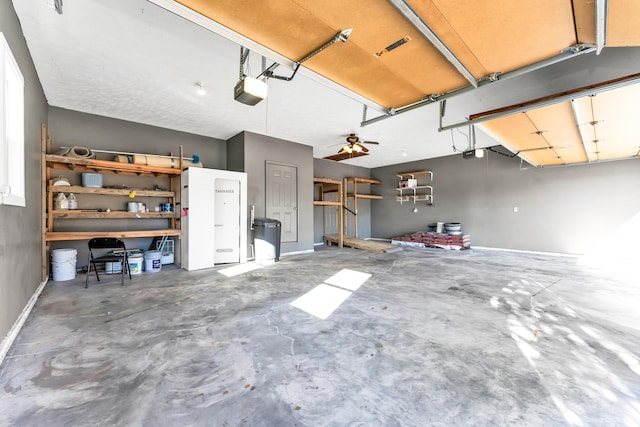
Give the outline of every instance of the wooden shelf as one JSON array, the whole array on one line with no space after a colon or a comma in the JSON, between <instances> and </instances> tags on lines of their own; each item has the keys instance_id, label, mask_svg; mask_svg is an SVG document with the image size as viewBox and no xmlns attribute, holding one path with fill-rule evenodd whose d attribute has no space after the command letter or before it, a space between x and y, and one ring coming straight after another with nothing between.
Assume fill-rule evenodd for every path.
<instances>
[{"instance_id":1,"label":"wooden shelf","mask_svg":"<svg viewBox=\"0 0 640 427\"><path fill-rule=\"evenodd\" d=\"M163 236L180 236L180 229L150 229L148 230L137 230L115 231L68 231L46 232L45 237L46 241L60 241L83 240L87 240L98 237L127 238L137 238Z\"/></svg>"},{"instance_id":2,"label":"wooden shelf","mask_svg":"<svg viewBox=\"0 0 640 427\"><path fill-rule=\"evenodd\" d=\"M181 170L177 168L167 168L110 161L75 158L51 154L46 154L45 159L47 166L53 169L70 170L81 172L104 173L145 176L167 177L181 174Z\"/></svg>"},{"instance_id":3,"label":"wooden shelf","mask_svg":"<svg viewBox=\"0 0 640 427\"><path fill-rule=\"evenodd\" d=\"M116 196L128 196L132 191L136 192L136 197L161 197L166 198L175 196L174 192L170 191L145 190L129 189L96 188L89 187L60 185L56 186L55 185L51 187L51 193L64 193L87 194L109 195Z\"/></svg>"},{"instance_id":4,"label":"wooden shelf","mask_svg":"<svg viewBox=\"0 0 640 427\"><path fill-rule=\"evenodd\" d=\"M357 193L354 195L353 193L349 193L348 195L347 193L347 197L352 198L355 196L356 198L361 199L381 199L384 197L380 195L370 194L363 194Z\"/></svg>"},{"instance_id":5,"label":"wooden shelf","mask_svg":"<svg viewBox=\"0 0 640 427\"><path fill-rule=\"evenodd\" d=\"M339 180L324 178L313 178L314 186L318 186L320 193L319 195L321 200L314 200L312 205L323 207L337 207L337 212L338 231L337 242L339 247L343 247L343 221L344 217L343 208L343 181ZM324 200L324 193L337 193L338 200Z\"/></svg>"},{"instance_id":6,"label":"wooden shelf","mask_svg":"<svg viewBox=\"0 0 640 427\"><path fill-rule=\"evenodd\" d=\"M175 212L134 212L122 211L100 212L93 210L53 210L52 212L55 219L156 219L171 218L175 217Z\"/></svg>"},{"instance_id":7,"label":"wooden shelf","mask_svg":"<svg viewBox=\"0 0 640 427\"><path fill-rule=\"evenodd\" d=\"M315 201L313 202L314 206L341 206L341 202L337 201Z\"/></svg>"},{"instance_id":8,"label":"wooden shelf","mask_svg":"<svg viewBox=\"0 0 640 427\"><path fill-rule=\"evenodd\" d=\"M352 183L373 184L382 184L382 182L378 180L365 178L353 177L351 178L347 178L347 182Z\"/></svg>"}]
</instances>

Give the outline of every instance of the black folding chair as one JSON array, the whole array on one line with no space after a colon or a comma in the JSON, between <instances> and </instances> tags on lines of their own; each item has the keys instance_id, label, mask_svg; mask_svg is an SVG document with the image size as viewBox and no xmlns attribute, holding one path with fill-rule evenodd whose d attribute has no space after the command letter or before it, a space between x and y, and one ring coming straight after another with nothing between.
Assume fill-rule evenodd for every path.
<instances>
[{"instance_id":1,"label":"black folding chair","mask_svg":"<svg viewBox=\"0 0 640 427\"><path fill-rule=\"evenodd\" d=\"M124 285L125 272L128 272L130 280L131 278L131 273L129 267L127 252L124 242L122 240L114 238L94 238L89 241L88 245L89 249L88 264L85 287L88 288L88 283L92 264L98 281L100 280L96 264L105 264L109 262L121 262L121 286ZM94 257L94 249L114 249L118 251L112 255L106 255Z\"/></svg>"}]
</instances>

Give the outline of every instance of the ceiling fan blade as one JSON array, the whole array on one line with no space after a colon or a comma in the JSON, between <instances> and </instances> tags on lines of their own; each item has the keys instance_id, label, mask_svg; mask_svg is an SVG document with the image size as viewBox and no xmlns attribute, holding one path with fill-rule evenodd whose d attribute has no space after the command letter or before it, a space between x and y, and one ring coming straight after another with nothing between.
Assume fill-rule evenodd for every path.
<instances>
[{"instance_id":1,"label":"ceiling fan blade","mask_svg":"<svg viewBox=\"0 0 640 427\"><path fill-rule=\"evenodd\" d=\"M359 143L364 143L368 144L379 145L380 143L376 141L359 141Z\"/></svg>"}]
</instances>

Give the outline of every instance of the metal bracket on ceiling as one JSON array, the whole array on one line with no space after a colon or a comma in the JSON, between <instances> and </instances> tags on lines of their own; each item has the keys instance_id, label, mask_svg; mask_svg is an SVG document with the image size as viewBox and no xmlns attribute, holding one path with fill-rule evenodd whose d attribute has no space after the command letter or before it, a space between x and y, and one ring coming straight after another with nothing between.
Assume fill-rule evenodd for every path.
<instances>
[{"instance_id":1,"label":"metal bracket on ceiling","mask_svg":"<svg viewBox=\"0 0 640 427\"><path fill-rule=\"evenodd\" d=\"M445 58L473 87L478 87L478 82L474 76L464 64L449 48L427 24L409 4L406 0L390 0L391 4L425 37Z\"/></svg>"},{"instance_id":2,"label":"metal bracket on ceiling","mask_svg":"<svg viewBox=\"0 0 640 427\"><path fill-rule=\"evenodd\" d=\"M291 81L296 75L301 64L307 61L329 47L338 42L342 42L345 43L348 39L352 31L352 28L347 28L339 32L330 40L305 56L295 63L295 67L291 76L279 76L274 74L273 71L277 68L279 64L275 62L270 66L262 71L260 75L256 76L259 78L263 76L266 78L274 78L286 81Z\"/></svg>"},{"instance_id":3,"label":"metal bracket on ceiling","mask_svg":"<svg viewBox=\"0 0 640 427\"><path fill-rule=\"evenodd\" d=\"M595 0L595 16L596 38L596 55L599 55L602 50L606 45L607 31L608 11L608 7L607 0Z\"/></svg>"},{"instance_id":4,"label":"metal bracket on ceiling","mask_svg":"<svg viewBox=\"0 0 640 427\"><path fill-rule=\"evenodd\" d=\"M529 110L559 103L586 96L591 96L603 92L631 85L640 82L640 73L631 75L568 91L562 93L533 100L526 102L481 113L471 115L468 120L447 126L440 126L438 131L444 131L472 124L479 123L517 113L525 112Z\"/></svg>"},{"instance_id":5,"label":"metal bracket on ceiling","mask_svg":"<svg viewBox=\"0 0 640 427\"><path fill-rule=\"evenodd\" d=\"M586 54L596 51L595 45L589 44L578 44L563 49L561 53L557 55L520 68L512 71L502 73L498 72L492 74L478 81L478 86L481 87L500 81L506 80L526 74L580 55ZM395 114L401 114L432 103L439 100L451 98L465 93L474 90L474 86L469 85L448 92L427 97L424 99L402 107L397 108ZM391 117L389 114L385 114L362 122L360 127L364 127Z\"/></svg>"}]
</instances>

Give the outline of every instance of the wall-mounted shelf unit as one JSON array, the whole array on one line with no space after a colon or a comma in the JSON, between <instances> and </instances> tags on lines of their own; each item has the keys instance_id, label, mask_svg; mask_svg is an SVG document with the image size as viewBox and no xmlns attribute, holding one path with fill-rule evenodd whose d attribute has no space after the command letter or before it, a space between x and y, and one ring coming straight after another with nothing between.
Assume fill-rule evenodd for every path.
<instances>
[{"instance_id":1,"label":"wall-mounted shelf unit","mask_svg":"<svg viewBox=\"0 0 640 427\"><path fill-rule=\"evenodd\" d=\"M135 197L146 197L159 198L175 207L177 182L180 178L182 167L174 168L158 167L101 160L68 157L47 153L47 146L51 145L45 134L46 130L43 126L42 150L45 172L43 179L43 208L44 242L61 241L86 240L97 237L134 238L164 236L180 236L181 231L174 212L156 212L100 211L93 209L54 210L54 195L60 193L85 194L121 198L123 207L131 199L130 194L135 190ZM134 177L153 177L167 180L169 190L143 190L132 188L104 188L84 187L76 185L67 186L63 185L53 186L52 170L58 170L107 174L130 175ZM149 220L166 219L168 227L164 228L150 228L105 230L102 226L100 230L66 231L57 230L53 220L100 220L104 219L119 220ZM180 147L180 158L182 158L182 147ZM46 253L42 260L46 264Z\"/></svg>"},{"instance_id":2,"label":"wall-mounted shelf unit","mask_svg":"<svg viewBox=\"0 0 640 427\"><path fill-rule=\"evenodd\" d=\"M362 193L358 191L358 184L367 185L378 185L383 183L381 181L373 179L356 177L344 178L343 190L344 192L345 207L350 210L354 215L354 237L358 238L358 222L357 218L358 210L358 199L364 199L373 200L382 199L381 195ZM353 211L349 209L349 199L353 199ZM346 230L348 226L348 221L344 221L345 234L347 234Z\"/></svg>"},{"instance_id":3,"label":"wall-mounted shelf unit","mask_svg":"<svg viewBox=\"0 0 640 427\"><path fill-rule=\"evenodd\" d=\"M397 173L396 175L399 179L399 184L396 189L399 193L396 197L396 201L402 203L414 203L424 201L431 206L433 203L433 188L430 184L433 179L433 172L426 170L421 171Z\"/></svg>"},{"instance_id":4,"label":"wall-mounted shelf unit","mask_svg":"<svg viewBox=\"0 0 640 427\"><path fill-rule=\"evenodd\" d=\"M319 187L319 194L320 200L314 200L314 206L322 206L326 207L331 206L337 207L338 237L338 246L343 248L343 241L344 237L343 230L343 200L342 181L323 178L314 178L314 186ZM325 200L325 193L336 193L338 200L334 201Z\"/></svg>"}]
</instances>

